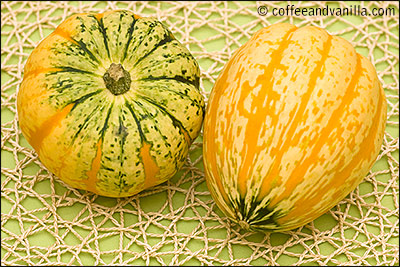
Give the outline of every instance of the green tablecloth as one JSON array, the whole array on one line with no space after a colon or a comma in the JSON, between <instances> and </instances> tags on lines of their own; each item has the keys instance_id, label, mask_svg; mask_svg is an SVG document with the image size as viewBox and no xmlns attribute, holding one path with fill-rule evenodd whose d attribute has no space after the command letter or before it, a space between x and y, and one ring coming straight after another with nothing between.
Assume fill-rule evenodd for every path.
<instances>
[{"instance_id":1,"label":"green tablecloth","mask_svg":"<svg viewBox=\"0 0 400 267\"><path fill-rule=\"evenodd\" d=\"M399 141L398 129L399 121L399 16L398 2L320 2L316 3L278 2L72 2L1 1L1 8L1 150L1 264L8 265L200 265L333 265L339 264L362 265L393 265L399 263L399 205L398 201ZM129 198L117 199L102 197L69 187L46 170L21 134L15 113L16 92L22 79L24 62L35 46L69 15L82 12L100 12L118 8L129 9L142 16L154 16L165 23L179 40L189 48L201 66L201 90L207 98L215 80L229 56L257 30L272 23L289 22L299 26L312 24L323 28L350 41L359 53L369 58L376 67L387 96L388 106L388 120L385 138L379 158L369 174L356 190L329 212L305 226L289 232L272 234L246 233L230 223L215 205L205 183L201 157L202 149L201 136L193 144L189 157L183 169L168 182ZM310 10L314 7L349 8L365 7L369 13L378 8L395 13L378 16L275 16L271 14L273 8L285 8L290 4ZM265 5L270 12L265 16L259 15L256 9Z\"/></svg>"}]
</instances>

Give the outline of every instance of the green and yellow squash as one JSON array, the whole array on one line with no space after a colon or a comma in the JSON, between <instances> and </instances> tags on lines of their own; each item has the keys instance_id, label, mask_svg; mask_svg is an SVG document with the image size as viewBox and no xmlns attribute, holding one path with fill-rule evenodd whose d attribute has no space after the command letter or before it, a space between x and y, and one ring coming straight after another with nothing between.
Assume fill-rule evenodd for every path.
<instances>
[{"instance_id":1,"label":"green and yellow squash","mask_svg":"<svg viewBox=\"0 0 400 267\"><path fill-rule=\"evenodd\" d=\"M204 144L203 151L206 180L210 191L220 209L230 218L246 229L259 230L284 231L299 227L322 215L350 193L363 179L377 158L383 139L386 120L386 105L385 94L373 65L363 56L357 53L350 43L340 37L332 36L322 29L312 26L298 28L289 24L277 24L258 30L251 39L234 53L220 74L212 90L206 112L204 123Z\"/></svg>"},{"instance_id":2,"label":"green and yellow squash","mask_svg":"<svg viewBox=\"0 0 400 267\"><path fill-rule=\"evenodd\" d=\"M88 13L73 15L63 22L33 50L26 63L23 80L18 93L17 106L20 127L24 136L36 151L42 163L54 174L73 187L90 191L104 196L117 197L129 196L166 181L180 169L186 159L189 147L200 131L204 114L204 99L199 90L199 80L200 72L198 64L190 53L162 23L152 18L143 18L123 9L100 14Z\"/></svg>"}]
</instances>

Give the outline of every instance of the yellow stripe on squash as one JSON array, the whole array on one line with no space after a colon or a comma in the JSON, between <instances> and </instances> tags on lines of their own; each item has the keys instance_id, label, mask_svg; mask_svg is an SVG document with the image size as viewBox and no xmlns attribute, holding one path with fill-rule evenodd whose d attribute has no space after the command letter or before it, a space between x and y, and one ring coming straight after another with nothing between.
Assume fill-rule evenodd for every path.
<instances>
[{"instance_id":1,"label":"yellow stripe on squash","mask_svg":"<svg viewBox=\"0 0 400 267\"><path fill-rule=\"evenodd\" d=\"M340 201L360 183L374 163L381 147L386 121L386 102L385 95L374 68L366 58L356 52L350 43L339 37L329 35L325 30L312 26L298 28L289 24L276 24L257 31L250 40L235 52L222 71L211 92L204 123L204 145L203 152L206 180L211 193L217 204L226 215L243 227L258 230L286 231L303 225L320 216Z\"/></svg>"},{"instance_id":2,"label":"yellow stripe on squash","mask_svg":"<svg viewBox=\"0 0 400 267\"><path fill-rule=\"evenodd\" d=\"M98 191L96 187L96 182L97 184L98 180L97 176L101 166L101 162L102 148L101 149L102 144L102 140L99 140L97 144L96 145L96 154L91 165L91 169L90 170L86 172L88 179L84 181L86 185L86 189L91 192L98 193Z\"/></svg>"},{"instance_id":3,"label":"yellow stripe on squash","mask_svg":"<svg viewBox=\"0 0 400 267\"><path fill-rule=\"evenodd\" d=\"M147 178L146 178L144 186L144 188L149 188L156 185L160 183L160 182L156 177L159 171L159 168L156 163L152 158L150 154L150 150L151 146L148 142L144 142L142 147L140 151L140 155L142 159L144 167L145 174Z\"/></svg>"}]
</instances>

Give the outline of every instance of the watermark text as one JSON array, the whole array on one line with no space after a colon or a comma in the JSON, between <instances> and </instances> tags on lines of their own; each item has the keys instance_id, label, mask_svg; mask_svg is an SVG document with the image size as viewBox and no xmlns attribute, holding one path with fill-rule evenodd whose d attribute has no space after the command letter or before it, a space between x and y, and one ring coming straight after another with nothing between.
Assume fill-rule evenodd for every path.
<instances>
[{"instance_id":1,"label":"watermark text","mask_svg":"<svg viewBox=\"0 0 400 267\"><path fill-rule=\"evenodd\" d=\"M274 16L396 16L396 9L388 7L389 8L377 8L375 7L369 10L365 7L358 5L350 5L347 7L329 7L328 5L324 7L303 7L301 8L294 5L288 5L285 7L273 7L273 8L262 5L258 7L257 11L259 15L264 16L271 14Z\"/></svg>"}]
</instances>

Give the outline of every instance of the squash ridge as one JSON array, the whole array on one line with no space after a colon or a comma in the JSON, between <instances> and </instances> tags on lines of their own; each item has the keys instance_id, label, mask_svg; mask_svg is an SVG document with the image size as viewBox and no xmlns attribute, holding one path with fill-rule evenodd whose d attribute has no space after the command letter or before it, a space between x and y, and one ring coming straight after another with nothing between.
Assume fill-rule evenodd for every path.
<instances>
[{"instance_id":1,"label":"squash ridge","mask_svg":"<svg viewBox=\"0 0 400 267\"><path fill-rule=\"evenodd\" d=\"M247 184L249 180L248 178L251 172L253 157L251 156L255 153L250 153L247 151L259 148L257 147L257 138L250 136L253 134L259 133L260 130L264 121L262 120L251 120L249 125L247 125L245 134L247 142L245 144L245 150L248 152L244 154L244 158L240 167L239 166L238 175L237 188L239 195L244 196L247 194ZM290 36L297 30L297 26L287 31L279 45L279 47L271 53L271 60L268 65L264 67L264 75L260 75L257 79L261 79L267 82L261 83L264 90L261 89L260 95L258 97L260 101L259 105L263 105L264 99L268 97L268 92L272 85L274 79L273 74L275 69L280 63L281 55L283 52L289 45ZM248 209L252 205L248 202L245 209ZM239 101L245 101L242 97Z\"/></svg>"},{"instance_id":2,"label":"squash ridge","mask_svg":"<svg viewBox=\"0 0 400 267\"><path fill-rule=\"evenodd\" d=\"M280 177L278 175L281 164L282 158L284 154L293 144L296 133L297 125L301 120L304 116L304 113L309 102L309 100L315 87L317 80L323 73L323 67L325 62L328 57L329 51L332 44L332 36L328 34L328 38L323 45L321 58L316 64L316 66L312 72L308 85L307 91L302 98L300 102L301 103L289 125L287 130L283 134L288 137L285 140L280 149L278 149L277 155L274 161L273 165L267 175L267 177L277 177L279 185L282 182ZM273 206L278 202L287 196L293 190L293 186L300 184L298 183L291 183L291 180L287 179L285 183L285 193L279 194L279 196L273 197L270 204ZM258 197L259 200L265 196L266 192L262 192L264 188L268 188L268 184L270 180L264 178L261 188L261 192ZM301 137L301 134L297 135Z\"/></svg>"},{"instance_id":3,"label":"squash ridge","mask_svg":"<svg viewBox=\"0 0 400 267\"><path fill-rule=\"evenodd\" d=\"M111 61L110 50L108 44L108 37L106 33L106 30L104 26L103 20L103 16L100 17L98 16L93 15L98 24L99 30L101 33L103 37L103 41L105 46L105 48L107 52L108 57Z\"/></svg>"}]
</instances>

